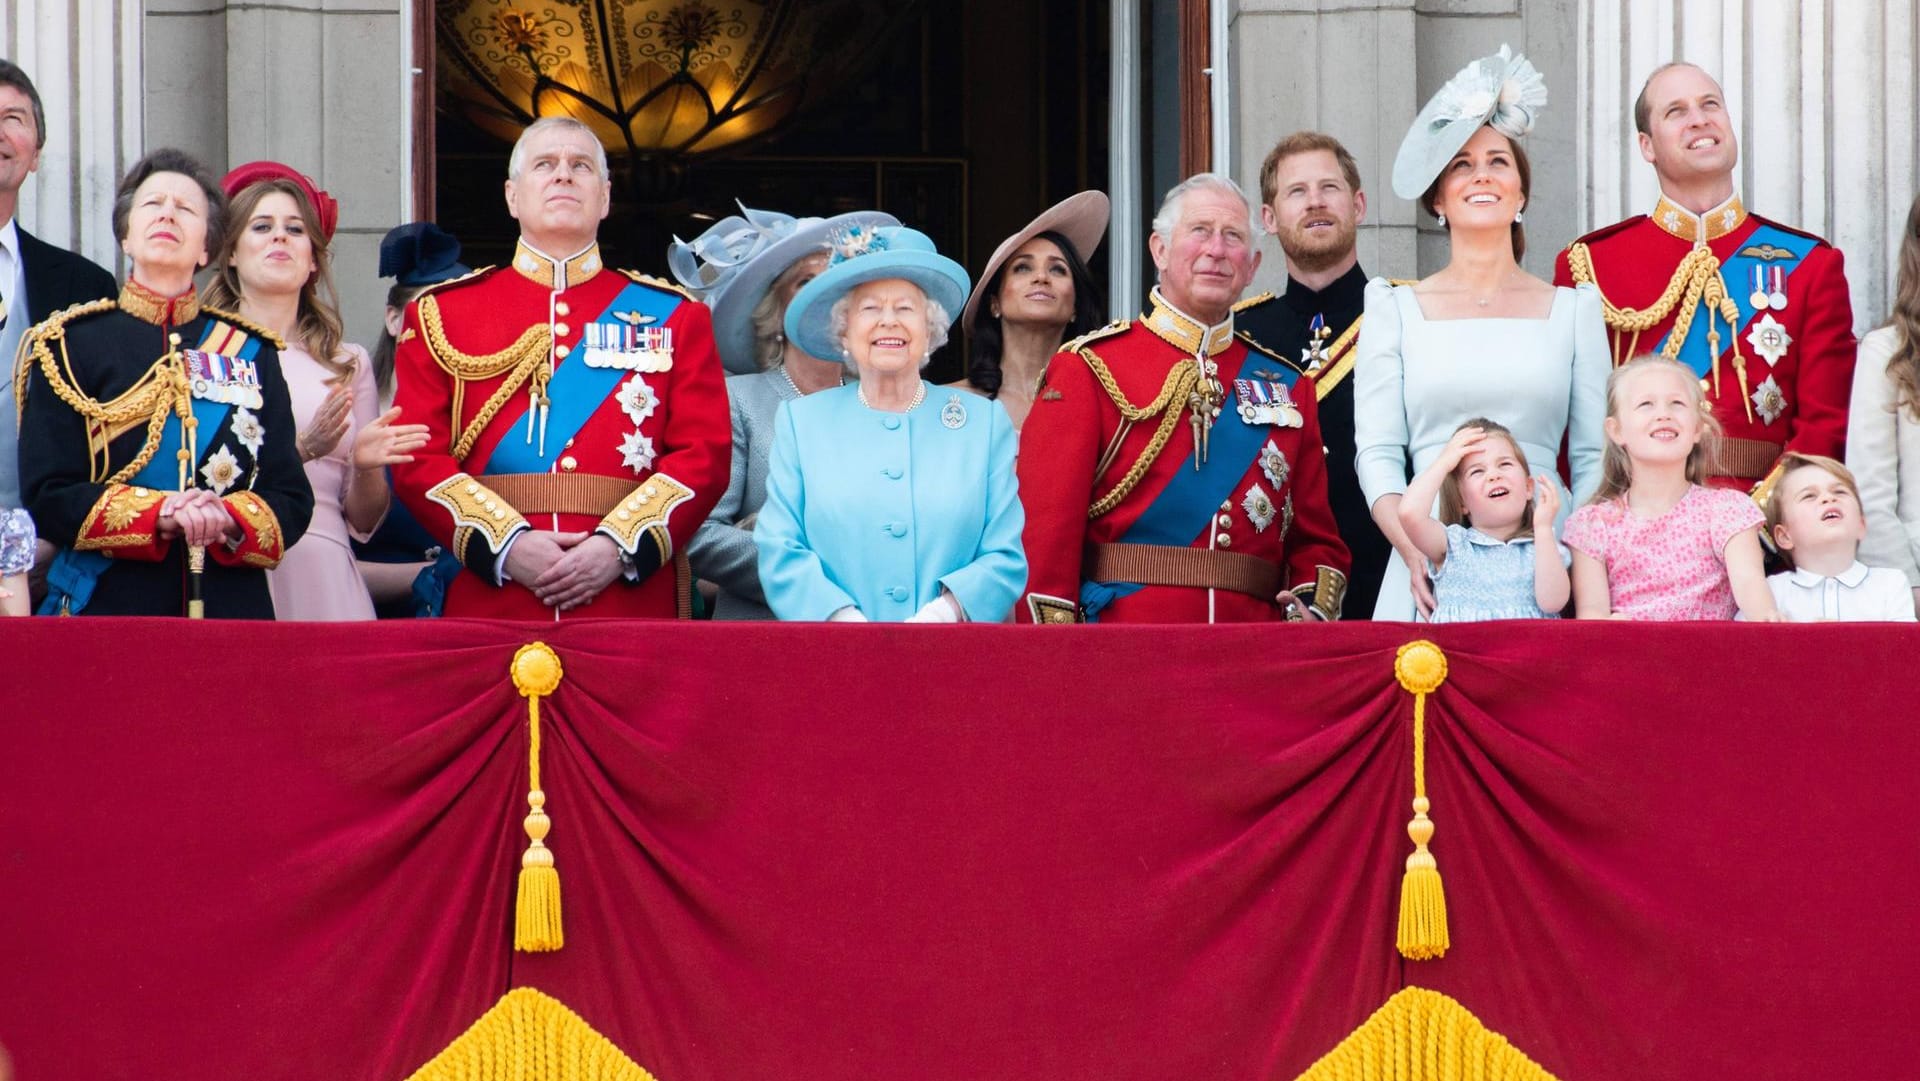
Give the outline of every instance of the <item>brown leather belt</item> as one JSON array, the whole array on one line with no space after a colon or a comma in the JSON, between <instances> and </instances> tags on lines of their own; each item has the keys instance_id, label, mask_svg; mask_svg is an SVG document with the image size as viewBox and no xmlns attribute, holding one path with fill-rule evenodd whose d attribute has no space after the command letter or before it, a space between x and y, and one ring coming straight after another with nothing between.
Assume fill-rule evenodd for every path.
<instances>
[{"instance_id":1,"label":"brown leather belt","mask_svg":"<svg viewBox=\"0 0 1920 1081\"><path fill-rule=\"evenodd\" d=\"M1720 438L1714 469L1716 475L1742 479L1757 480L1764 478L1771 470L1784 450L1784 445L1774 442L1735 437Z\"/></svg>"},{"instance_id":2,"label":"brown leather belt","mask_svg":"<svg viewBox=\"0 0 1920 1081\"><path fill-rule=\"evenodd\" d=\"M487 475L476 478L522 515L543 514L575 514L601 518L617 509L620 503L633 492L637 482L619 477L589 474L544 473Z\"/></svg>"},{"instance_id":3,"label":"brown leather belt","mask_svg":"<svg viewBox=\"0 0 1920 1081\"><path fill-rule=\"evenodd\" d=\"M1260 558L1234 552L1183 547L1116 543L1088 545L1085 576L1094 581L1223 589L1271 601L1282 587L1279 567Z\"/></svg>"}]
</instances>

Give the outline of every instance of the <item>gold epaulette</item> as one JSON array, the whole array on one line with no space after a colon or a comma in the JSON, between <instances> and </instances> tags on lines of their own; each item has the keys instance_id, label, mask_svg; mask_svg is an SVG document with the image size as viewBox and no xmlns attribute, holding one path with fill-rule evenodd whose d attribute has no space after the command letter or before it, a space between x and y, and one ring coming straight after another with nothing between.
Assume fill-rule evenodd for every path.
<instances>
[{"instance_id":1,"label":"gold epaulette","mask_svg":"<svg viewBox=\"0 0 1920 1081\"><path fill-rule=\"evenodd\" d=\"M1232 311L1236 313L1266 302L1275 299L1275 294L1268 292L1263 292L1252 297L1238 301L1232 307Z\"/></svg>"},{"instance_id":2,"label":"gold epaulette","mask_svg":"<svg viewBox=\"0 0 1920 1081\"><path fill-rule=\"evenodd\" d=\"M462 275L423 286L415 296L415 300L442 291L451 287L472 281L482 276L490 274L497 269L497 265L488 265L471 271Z\"/></svg>"},{"instance_id":3,"label":"gold epaulette","mask_svg":"<svg viewBox=\"0 0 1920 1081\"><path fill-rule=\"evenodd\" d=\"M31 329L22 343L21 357L30 353L36 364L18 363L15 374L16 419L23 422L29 368L38 367L56 396L86 422L91 462L90 481L116 484L131 478L151 460L158 448L167 417L190 409L190 394L184 374L170 362L175 355L171 350L155 360L145 373L115 399L104 403L81 392L70 378L71 370L66 357L66 324L80 317L119 309L118 300L107 298L69 306ZM108 444L121 434L144 423L147 431L143 446L132 461L108 477ZM58 342L62 356L56 360L51 345Z\"/></svg>"},{"instance_id":4,"label":"gold epaulette","mask_svg":"<svg viewBox=\"0 0 1920 1081\"><path fill-rule=\"evenodd\" d=\"M423 294L416 300L416 311L427 351L437 366L453 380L450 417L456 425L462 413L466 382L507 376L450 445L453 457L463 460L480 435L514 393L533 380L537 392L544 394L545 381L552 375L549 363L553 346L552 325L543 321L529 326L512 344L489 354L469 354L455 347L448 337L435 295Z\"/></svg>"},{"instance_id":5,"label":"gold epaulette","mask_svg":"<svg viewBox=\"0 0 1920 1081\"><path fill-rule=\"evenodd\" d=\"M58 372L47 342L63 340L67 323L79 317L117 309L117 301L111 297L71 305L56 312L40 323L28 329L18 346L13 373L13 386L16 404L16 424L23 416L31 367L25 360L30 355L37 359L57 393L65 400L69 393L78 395Z\"/></svg>"},{"instance_id":6,"label":"gold epaulette","mask_svg":"<svg viewBox=\"0 0 1920 1081\"><path fill-rule=\"evenodd\" d=\"M687 300L698 302L698 298L688 290L675 283L636 271L622 268L619 272L634 282L649 287L676 294Z\"/></svg>"},{"instance_id":7,"label":"gold epaulette","mask_svg":"<svg viewBox=\"0 0 1920 1081\"><path fill-rule=\"evenodd\" d=\"M1095 329L1066 342L1060 347L1059 352L1080 352L1090 343L1119 334L1129 328L1131 321L1124 319L1117 319L1107 325Z\"/></svg>"},{"instance_id":8,"label":"gold epaulette","mask_svg":"<svg viewBox=\"0 0 1920 1081\"><path fill-rule=\"evenodd\" d=\"M203 305L201 309L202 313L216 317L235 326L251 335L262 339L273 346L277 351L286 349L286 342L279 334L236 313Z\"/></svg>"}]
</instances>

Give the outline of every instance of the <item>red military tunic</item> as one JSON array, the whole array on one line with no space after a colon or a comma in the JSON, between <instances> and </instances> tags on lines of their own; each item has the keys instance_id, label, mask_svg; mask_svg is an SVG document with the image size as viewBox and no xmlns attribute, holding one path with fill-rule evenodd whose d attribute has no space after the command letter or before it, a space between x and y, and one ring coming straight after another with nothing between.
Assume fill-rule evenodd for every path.
<instances>
[{"instance_id":1,"label":"red military tunic","mask_svg":"<svg viewBox=\"0 0 1920 1081\"><path fill-rule=\"evenodd\" d=\"M1716 484L1747 489L1769 474L1783 449L1842 458L1855 350L1850 299L1841 253L1821 239L1750 214L1736 197L1700 217L1662 197L1651 215L1639 216L1581 238L1558 256L1555 279L1560 286L1588 281L1600 287L1617 364L1639 355L1661 353L1703 368L1712 352L1703 331L1717 334L1718 358L1701 380L1726 435ZM1686 347L1671 332L1690 309L1693 314ZM1765 309L1753 304L1756 292L1767 294ZM1727 313L1734 312L1737 325L1730 328Z\"/></svg>"},{"instance_id":2,"label":"red military tunic","mask_svg":"<svg viewBox=\"0 0 1920 1081\"><path fill-rule=\"evenodd\" d=\"M1292 377L1290 369L1234 337L1232 321L1208 328L1170 307L1155 289L1151 310L1134 324L1121 323L1069 343L1052 361L1023 433L1017 467L1026 520L1023 538L1029 565L1029 594L1016 610L1022 622L1239 622L1287 619L1287 610L1272 599L1223 582L1258 582L1261 563L1276 590L1288 589L1326 618L1338 617L1349 561L1327 500L1325 458L1313 395L1304 385L1285 408L1251 413L1260 423L1243 420L1236 380L1257 396ZM1216 365L1218 415L1206 437L1209 481L1196 488L1196 438L1190 394L1208 391L1201 358ZM1128 569L1109 561L1115 553L1137 557L1145 545L1155 545L1160 581L1136 559ZM1226 495L1201 505L1193 498L1201 491ZM1164 583L1182 576L1214 585Z\"/></svg>"},{"instance_id":3,"label":"red military tunic","mask_svg":"<svg viewBox=\"0 0 1920 1081\"><path fill-rule=\"evenodd\" d=\"M528 529L600 533L616 541L632 570L570 616L676 617L688 614L690 578L680 553L727 485L731 447L728 405L707 308L674 287L642 275L603 268L596 245L563 261L549 258L522 241L510 268L485 270L431 289L409 306L395 357L401 418L431 428L428 446L394 469L395 491L418 518L467 568L448 588L445 615L558 620L525 584L504 580L504 552Z\"/></svg>"}]
</instances>

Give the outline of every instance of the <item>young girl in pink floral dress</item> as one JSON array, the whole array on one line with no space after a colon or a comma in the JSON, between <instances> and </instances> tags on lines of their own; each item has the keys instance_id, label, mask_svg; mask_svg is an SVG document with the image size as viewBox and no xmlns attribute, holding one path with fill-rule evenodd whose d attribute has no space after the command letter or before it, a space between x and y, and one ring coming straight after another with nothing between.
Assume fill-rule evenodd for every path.
<instances>
[{"instance_id":1,"label":"young girl in pink floral dress","mask_svg":"<svg viewBox=\"0 0 1920 1081\"><path fill-rule=\"evenodd\" d=\"M1766 583L1759 534L1765 517L1750 497L1738 491L1702 486L1717 434L1694 373L1676 361L1643 356L1613 371L1609 379L1602 482L1592 500L1570 516L1562 540L1573 550L1573 587L1577 617L1667 621L1732 619L1738 610L1749 621L1775 622L1781 619Z\"/></svg>"}]
</instances>

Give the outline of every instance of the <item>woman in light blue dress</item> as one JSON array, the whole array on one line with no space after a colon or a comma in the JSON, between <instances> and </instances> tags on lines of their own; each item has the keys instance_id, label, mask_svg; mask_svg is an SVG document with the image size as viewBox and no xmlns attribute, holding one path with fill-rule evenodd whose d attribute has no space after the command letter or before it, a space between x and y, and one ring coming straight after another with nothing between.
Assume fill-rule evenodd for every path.
<instances>
[{"instance_id":1,"label":"woman in light blue dress","mask_svg":"<svg viewBox=\"0 0 1920 1081\"><path fill-rule=\"evenodd\" d=\"M767 604L781 620L908 622L1004 621L1026 582L1027 565L1019 537L1024 523L1013 466L1017 439L1005 407L964 390L934 388L919 375L929 356L942 342L970 284L963 267L938 254L926 236L907 228L879 228L837 237L829 267L795 294L784 319L787 338L813 356L842 356L858 375L858 383L782 403L777 414L765 499L754 534Z\"/></svg>"},{"instance_id":2,"label":"woman in light blue dress","mask_svg":"<svg viewBox=\"0 0 1920 1081\"><path fill-rule=\"evenodd\" d=\"M1449 232L1450 262L1441 271L1409 287L1378 279L1368 284L1355 370L1357 470L1374 518L1394 546L1373 618L1409 621L1432 612L1432 596L1425 563L1399 523L1398 508L1411 471L1422 471L1436 458L1463 419L1485 415L1507 426L1530 461L1555 462L1565 439L1572 484L1562 494L1559 524L1598 485L1607 376L1611 365L1600 299L1593 287L1556 288L1521 269L1523 209L1530 194L1530 166L1519 141L1546 100L1545 84L1529 62L1504 48L1468 66L1426 105L1403 142L1394 167L1395 193L1418 202Z\"/></svg>"}]
</instances>

